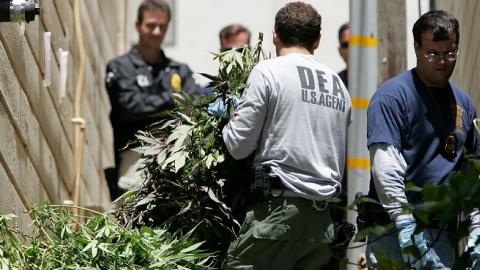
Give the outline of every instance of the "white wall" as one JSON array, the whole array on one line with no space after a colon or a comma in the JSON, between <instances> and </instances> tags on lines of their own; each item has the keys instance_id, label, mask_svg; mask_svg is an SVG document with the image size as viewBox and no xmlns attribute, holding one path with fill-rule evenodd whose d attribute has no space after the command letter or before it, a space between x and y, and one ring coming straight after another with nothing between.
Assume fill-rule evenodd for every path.
<instances>
[{"instance_id":1,"label":"white wall","mask_svg":"<svg viewBox=\"0 0 480 270\"><path fill-rule=\"evenodd\" d=\"M407 69L410 69L416 66L416 58L414 48L414 41L412 31L413 26L417 19L423 14L430 10L430 5L429 0L407 0L406 3L406 13L407 17L406 28L407 34L406 32L407 40Z\"/></svg>"},{"instance_id":2,"label":"white wall","mask_svg":"<svg viewBox=\"0 0 480 270\"><path fill-rule=\"evenodd\" d=\"M283 0L242 0L173 0L174 4L174 46L164 46L164 49L169 57L187 63L194 71L212 74L217 74L217 63L212 60L213 56L210 52L218 52L219 46L218 33L223 26L232 23L240 23L248 27L252 33L252 46L256 43L259 31L264 33L264 49L275 55L272 39L272 32L276 12L289 1ZM349 11L349 0L305 0L304 2L310 3L318 10L322 17L322 37L320 47L315 53L318 57L335 71L341 71L345 66L338 53L338 29L343 23L348 21ZM133 27L137 4L140 0L128 0L128 12L127 29L131 32L128 43L132 40L136 40L136 34ZM130 43L126 47L130 47Z\"/></svg>"}]
</instances>

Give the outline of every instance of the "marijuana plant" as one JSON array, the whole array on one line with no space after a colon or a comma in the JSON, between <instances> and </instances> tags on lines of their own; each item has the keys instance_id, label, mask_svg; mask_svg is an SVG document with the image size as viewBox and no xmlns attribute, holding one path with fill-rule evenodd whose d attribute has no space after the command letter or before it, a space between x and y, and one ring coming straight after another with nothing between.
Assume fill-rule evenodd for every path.
<instances>
[{"instance_id":1,"label":"marijuana plant","mask_svg":"<svg viewBox=\"0 0 480 270\"><path fill-rule=\"evenodd\" d=\"M28 236L24 235L17 229L10 224L15 217L14 215L0 215L0 269L24 269L28 270L45 269L195 269L209 269L208 261L211 255L198 249L203 243L194 241L191 237L191 232L181 236L174 235L163 229L153 229L146 227L133 230L129 230L120 225L109 215L97 213L92 213L87 217L82 217L83 221L79 221L80 217L71 216L69 207L44 204L33 208L30 213L33 217L33 234Z\"/></svg>"},{"instance_id":2,"label":"marijuana plant","mask_svg":"<svg viewBox=\"0 0 480 270\"><path fill-rule=\"evenodd\" d=\"M245 46L241 52L233 50L217 54L214 58L220 62L218 76L203 74L214 82L213 95L194 99L186 96L174 95L179 105L174 109L159 114L159 121L146 131L140 131L137 135L136 149L143 157L143 185L138 189L127 193L117 202L116 218L128 227L149 226L168 226L172 232L187 232L195 228L196 236L206 241L210 250L225 251L230 239L241 226L237 220L246 197L242 190L248 187L249 173L248 161L235 161L228 153L223 143L221 132L228 119L213 116L208 113L208 105L218 99L223 99L232 114L234 98L239 97L245 88L247 79L252 68L262 59L267 58L261 49L262 35L254 49Z\"/></svg>"},{"instance_id":3,"label":"marijuana plant","mask_svg":"<svg viewBox=\"0 0 480 270\"><path fill-rule=\"evenodd\" d=\"M466 214L480 208L480 162L476 159L465 159L468 170L454 172L449 176L448 183L438 186L428 184L421 188L407 183L406 191L420 193L423 199L421 203L415 205L407 203L402 203L403 212L407 214L414 214L417 225L416 232L420 232L427 228L431 225L432 220L435 220L436 225L439 229L438 235L432 236L433 240L431 246L435 245L440 233L445 232L448 228L448 237L450 242L453 247L457 246L469 236L469 227L471 223L470 219L466 218ZM371 226L359 231L355 237L354 242L364 241L367 236L381 237L395 232L393 224L383 226L379 225ZM378 258L377 269L398 270L408 268L403 262L391 260L385 251L379 251L374 255ZM464 249L462 255L457 258L452 268L453 270L470 269L472 262L470 255L474 248ZM377 201L366 198L358 198L350 207L350 209L358 208L361 203L377 204L381 208L381 204ZM418 249L411 247L406 252L414 256L419 260L425 255L420 253ZM349 248L356 248L359 244L354 244Z\"/></svg>"}]
</instances>

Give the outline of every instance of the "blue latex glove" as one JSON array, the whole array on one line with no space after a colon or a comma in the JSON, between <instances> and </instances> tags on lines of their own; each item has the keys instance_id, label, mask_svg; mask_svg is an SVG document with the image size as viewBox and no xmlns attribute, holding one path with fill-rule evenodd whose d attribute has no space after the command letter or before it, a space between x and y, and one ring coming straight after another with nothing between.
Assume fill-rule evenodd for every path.
<instances>
[{"instance_id":1,"label":"blue latex glove","mask_svg":"<svg viewBox=\"0 0 480 270\"><path fill-rule=\"evenodd\" d=\"M229 116L228 111L228 107L225 103L225 99L222 97L217 97L217 99L213 102L209 104L208 111L209 114L217 117L228 118ZM236 97L231 98L231 103L234 109L238 106L238 101Z\"/></svg>"},{"instance_id":2,"label":"blue latex glove","mask_svg":"<svg viewBox=\"0 0 480 270\"><path fill-rule=\"evenodd\" d=\"M478 245L477 243L479 239L479 235L470 235L468 239L466 250L471 249L473 249L470 254L470 258L472 262L471 268L468 269L473 270L480 270L480 242Z\"/></svg>"},{"instance_id":3,"label":"blue latex glove","mask_svg":"<svg viewBox=\"0 0 480 270\"><path fill-rule=\"evenodd\" d=\"M399 231L398 235L400 247L402 250L402 255L405 263L410 264L412 268L417 270L424 269L449 269L444 266L434 249L428 248L427 242L422 231L420 234L414 234L416 228L416 224L415 220L412 216L411 218L404 219L396 222L396 227ZM403 249L413 245L415 245L419 251L422 257L418 260L411 254L403 253Z\"/></svg>"}]
</instances>

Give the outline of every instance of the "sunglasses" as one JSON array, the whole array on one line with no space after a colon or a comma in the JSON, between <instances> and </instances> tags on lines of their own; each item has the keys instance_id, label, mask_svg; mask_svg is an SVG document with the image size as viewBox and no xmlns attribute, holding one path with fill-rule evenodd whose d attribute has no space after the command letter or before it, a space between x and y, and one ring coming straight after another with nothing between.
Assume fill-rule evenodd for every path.
<instances>
[{"instance_id":1,"label":"sunglasses","mask_svg":"<svg viewBox=\"0 0 480 270\"><path fill-rule=\"evenodd\" d=\"M222 48L221 51L222 52L233 50L237 52L242 53L244 48L245 47L228 47L226 48Z\"/></svg>"},{"instance_id":2,"label":"sunglasses","mask_svg":"<svg viewBox=\"0 0 480 270\"><path fill-rule=\"evenodd\" d=\"M344 49L348 49L349 47L349 42L347 41L342 42L340 43L340 47Z\"/></svg>"}]
</instances>

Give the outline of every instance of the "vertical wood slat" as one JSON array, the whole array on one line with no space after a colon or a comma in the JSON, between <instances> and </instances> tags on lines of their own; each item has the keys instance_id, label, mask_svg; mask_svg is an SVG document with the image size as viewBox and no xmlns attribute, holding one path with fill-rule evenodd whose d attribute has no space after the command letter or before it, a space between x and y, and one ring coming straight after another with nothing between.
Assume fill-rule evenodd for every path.
<instances>
[{"instance_id":1,"label":"vertical wood slat","mask_svg":"<svg viewBox=\"0 0 480 270\"><path fill-rule=\"evenodd\" d=\"M39 175L43 176L43 180L51 180L49 181L44 181L44 184L49 187L48 189L51 200L57 201L58 199L55 195L58 188L58 178L56 169L49 171L53 165L49 163L53 158L45 140L39 124L33 112L31 111L28 99L17 79L17 75L14 72L14 68L10 66L10 62L3 46L0 46L1 51L0 58L1 65L0 72L0 88L2 99L6 108L5 113L8 113L13 120L12 127L3 131L6 132L9 130L18 130L16 138L24 145L32 161L37 169ZM28 54L23 54L26 58L22 59L28 63L34 60L28 58ZM37 91L33 84L29 89L31 94ZM33 181L37 179L22 179L18 176L23 181ZM4 36L0 36L0 40L5 44ZM2 35L6 32L3 28ZM2 141L7 138L2 136ZM34 65L31 65L31 69L34 69ZM35 73L30 75L34 77Z\"/></svg>"},{"instance_id":2,"label":"vertical wood slat","mask_svg":"<svg viewBox=\"0 0 480 270\"><path fill-rule=\"evenodd\" d=\"M387 80L401 73L405 70L407 65L406 60L407 60L406 35L405 29L406 27L406 7L405 1L398 1L380 0L378 3L378 36L379 40L378 45L378 84L380 85Z\"/></svg>"},{"instance_id":3,"label":"vertical wood slat","mask_svg":"<svg viewBox=\"0 0 480 270\"><path fill-rule=\"evenodd\" d=\"M445 10L451 13L459 20L460 26L460 53L452 79L453 81L457 83L464 89L469 92L473 99L477 108L477 110L480 109L480 76L477 75L480 67L480 47L477 45L480 44L480 34L476 28L480 23L480 18L476 15L480 10L480 1L472 0L461 0L457 1L441 0L436 0L436 8Z\"/></svg>"},{"instance_id":4,"label":"vertical wood slat","mask_svg":"<svg viewBox=\"0 0 480 270\"><path fill-rule=\"evenodd\" d=\"M73 136L71 123L73 90L75 86L78 64L76 43L73 25L73 2L64 0L38 0L43 12L34 22L23 25L25 32L21 32L20 24L0 24L0 31L0 106L0 135L2 139L0 143L0 180L5 194L12 194L8 199L0 200L0 209L14 209L12 205L23 205L22 210L39 201L48 200L57 203L70 197L72 191L73 171ZM117 18L115 1L105 0L86 0L82 5L82 23L84 30L89 32L88 77L86 83L89 87L82 106L85 118L89 123L82 175L82 202L89 204L106 206L109 201L108 189L103 174L103 166L113 162L113 138L108 116L110 109L109 99L103 84L105 63L116 54ZM59 59L57 54L59 48L70 51L67 85L67 96L60 104L58 98ZM52 33L52 85L46 89L42 84L44 71L43 34L46 30Z\"/></svg>"}]
</instances>

